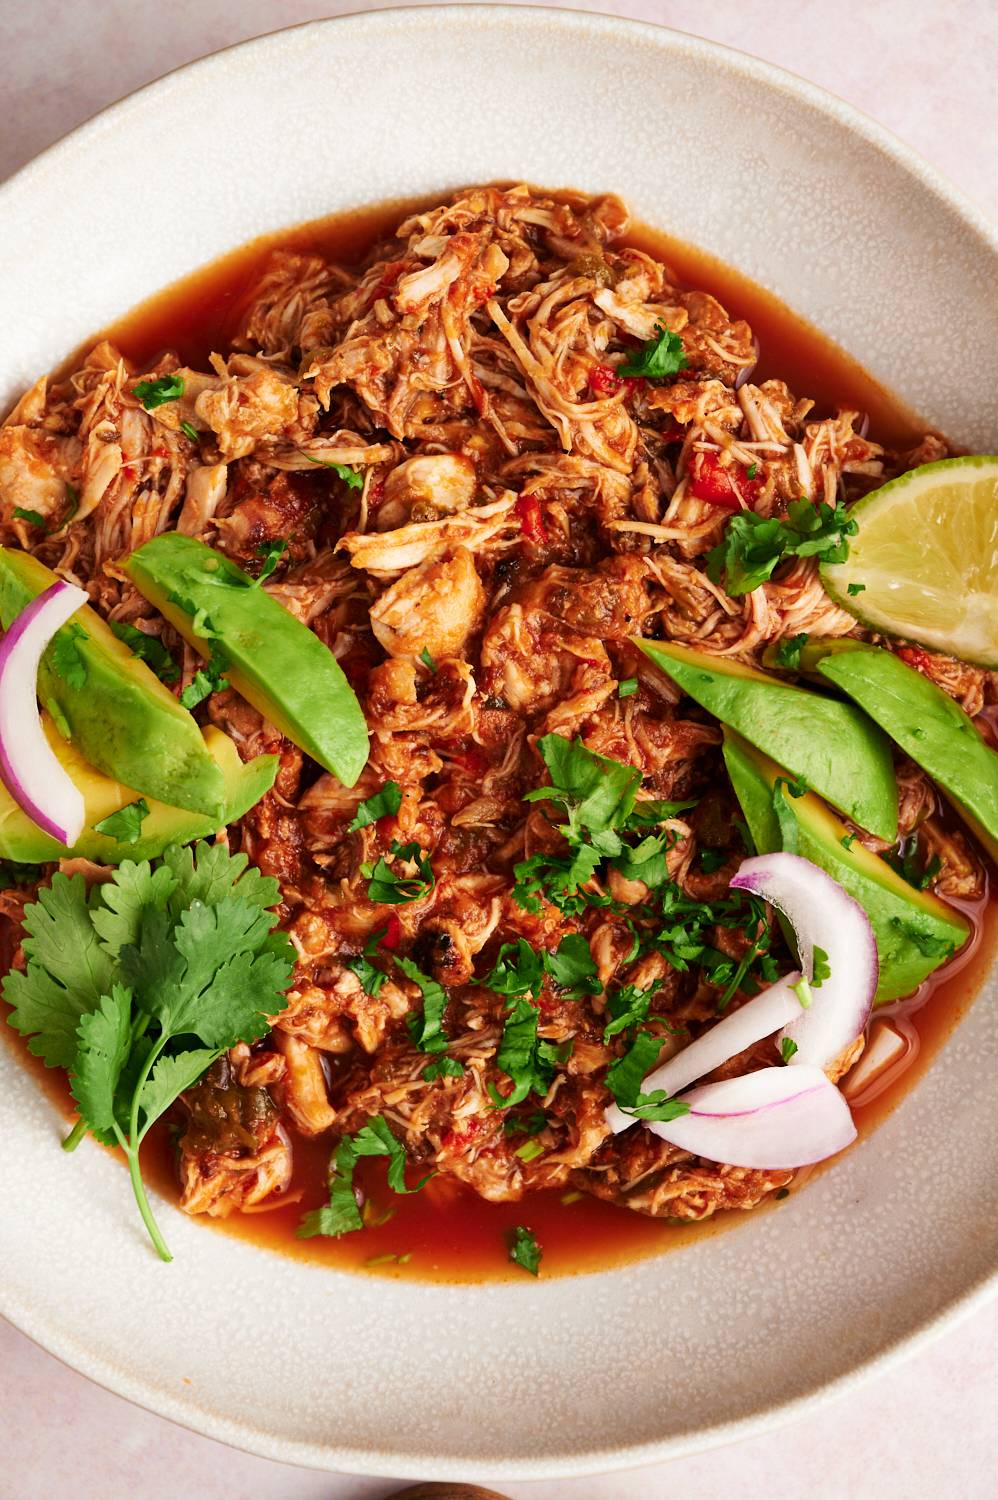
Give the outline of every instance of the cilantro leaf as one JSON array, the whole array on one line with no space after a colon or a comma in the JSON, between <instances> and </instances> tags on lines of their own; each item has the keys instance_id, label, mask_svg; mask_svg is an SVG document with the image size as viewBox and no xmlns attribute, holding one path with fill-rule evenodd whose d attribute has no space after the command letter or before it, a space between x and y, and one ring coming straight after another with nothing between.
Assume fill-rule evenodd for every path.
<instances>
[{"instance_id":1,"label":"cilantro leaf","mask_svg":"<svg viewBox=\"0 0 998 1500\"><path fill-rule=\"evenodd\" d=\"M363 476L355 469L350 466L333 461L319 458L300 450L304 456L310 463L333 470L347 485L351 489L361 489L363 485Z\"/></svg>"},{"instance_id":2,"label":"cilantro leaf","mask_svg":"<svg viewBox=\"0 0 998 1500\"><path fill-rule=\"evenodd\" d=\"M144 798L140 798L101 820L93 825L94 831L124 844L135 844L140 837L142 824L150 811L148 803Z\"/></svg>"},{"instance_id":3,"label":"cilantro leaf","mask_svg":"<svg viewBox=\"0 0 998 1500\"><path fill-rule=\"evenodd\" d=\"M117 1110L117 1091L131 1047L132 992L115 983L109 993L102 996L96 1008L81 1017L78 1030L78 1047L71 1079L72 1094L89 1129L105 1143L115 1143L120 1125Z\"/></svg>"},{"instance_id":4,"label":"cilantro leaf","mask_svg":"<svg viewBox=\"0 0 998 1500\"><path fill-rule=\"evenodd\" d=\"M728 521L722 540L707 556L707 573L714 583L723 583L729 597L736 597L753 590L770 578L778 564L788 558L816 556L822 562L841 563L848 557L848 537L856 533L858 525L841 502L833 508L821 500L814 506L807 498L789 502L786 520L764 517L749 510L739 512Z\"/></svg>"},{"instance_id":5,"label":"cilantro leaf","mask_svg":"<svg viewBox=\"0 0 998 1500\"><path fill-rule=\"evenodd\" d=\"M365 953L344 959L345 967L355 974L365 992L372 997L376 998L388 976L375 967Z\"/></svg>"},{"instance_id":6,"label":"cilantro leaf","mask_svg":"<svg viewBox=\"0 0 998 1500\"><path fill-rule=\"evenodd\" d=\"M204 666L197 670L191 682L182 692L179 699L181 706L189 711L209 696L228 687L228 681L223 675L228 665L224 652L213 639L210 647L208 659Z\"/></svg>"},{"instance_id":7,"label":"cilantro leaf","mask_svg":"<svg viewBox=\"0 0 998 1500\"><path fill-rule=\"evenodd\" d=\"M866 587L864 583L850 582L847 586L847 595L854 597L865 591Z\"/></svg>"},{"instance_id":8,"label":"cilantro leaf","mask_svg":"<svg viewBox=\"0 0 998 1500\"><path fill-rule=\"evenodd\" d=\"M907 845L903 842L899 845L898 849L886 855L887 861L898 874L910 885L919 890L926 890L941 869L941 862L938 856L933 856L923 867L918 838L916 834Z\"/></svg>"},{"instance_id":9,"label":"cilantro leaf","mask_svg":"<svg viewBox=\"0 0 998 1500\"><path fill-rule=\"evenodd\" d=\"M437 671L437 666L435 661L428 648L424 647L419 655L419 659L434 675Z\"/></svg>"},{"instance_id":10,"label":"cilantro leaf","mask_svg":"<svg viewBox=\"0 0 998 1500\"><path fill-rule=\"evenodd\" d=\"M465 1070L464 1065L454 1058L445 1055L436 1057L426 1065L420 1076L423 1081L433 1081L443 1076L452 1077L463 1076Z\"/></svg>"},{"instance_id":11,"label":"cilantro leaf","mask_svg":"<svg viewBox=\"0 0 998 1500\"><path fill-rule=\"evenodd\" d=\"M510 1237L508 1253L510 1262L519 1266L535 1277L539 1275L540 1264L543 1256L543 1251L531 1229L523 1225L514 1227Z\"/></svg>"},{"instance_id":12,"label":"cilantro leaf","mask_svg":"<svg viewBox=\"0 0 998 1500\"><path fill-rule=\"evenodd\" d=\"M181 421L179 425L182 433L193 443L198 443L200 435L197 429L189 421Z\"/></svg>"},{"instance_id":13,"label":"cilantro leaf","mask_svg":"<svg viewBox=\"0 0 998 1500\"><path fill-rule=\"evenodd\" d=\"M152 411L160 406L180 399L184 393L184 379L176 374L170 374L155 379L138 381L130 393L137 398L146 411Z\"/></svg>"},{"instance_id":14,"label":"cilantro leaf","mask_svg":"<svg viewBox=\"0 0 998 1500\"><path fill-rule=\"evenodd\" d=\"M681 338L676 334L656 324L654 337L625 361L617 366L616 375L631 378L662 379L676 374L688 364Z\"/></svg>"},{"instance_id":15,"label":"cilantro leaf","mask_svg":"<svg viewBox=\"0 0 998 1500\"><path fill-rule=\"evenodd\" d=\"M608 997L607 1012L610 1018L604 1029L603 1036L604 1044L614 1036L635 1027L646 1021L651 1001L655 992L655 985L643 989L630 985L622 985Z\"/></svg>"},{"instance_id":16,"label":"cilantro leaf","mask_svg":"<svg viewBox=\"0 0 998 1500\"><path fill-rule=\"evenodd\" d=\"M416 841L402 844L393 839L389 850L398 861L415 865L416 873L407 875L398 871L382 856L373 866L363 865L360 870L368 880L368 897L373 902L392 905L405 904L428 895L434 888L435 878L427 856Z\"/></svg>"},{"instance_id":17,"label":"cilantro leaf","mask_svg":"<svg viewBox=\"0 0 998 1500\"><path fill-rule=\"evenodd\" d=\"M288 550L289 542L283 539L278 539L257 547L257 554L263 558L263 565L259 574L253 582L252 587L260 587L275 570L283 554Z\"/></svg>"},{"instance_id":18,"label":"cilantro leaf","mask_svg":"<svg viewBox=\"0 0 998 1500\"><path fill-rule=\"evenodd\" d=\"M551 785L533 790L525 795L524 801L546 800L562 804L567 814L570 833L577 836L584 832L597 837L608 833L624 823L633 810L641 773L635 768L589 751L579 740L571 741L557 734L549 734L538 740L537 745L550 775ZM599 846L603 854L620 853L620 840L612 838Z\"/></svg>"},{"instance_id":19,"label":"cilantro leaf","mask_svg":"<svg viewBox=\"0 0 998 1500\"><path fill-rule=\"evenodd\" d=\"M502 943L493 968L482 982L497 994L507 996L519 996L527 994L539 995L543 977L543 963L540 954L523 937L514 942Z\"/></svg>"},{"instance_id":20,"label":"cilantro leaf","mask_svg":"<svg viewBox=\"0 0 998 1500\"><path fill-rule=\"evenodd\" d=\"M653 1035L650 1031L643 1030L638 1032L630 1047L608 1067L605 1081L616 1102L621 1109L633 1110L637 1103L644 1078L655 1067L664 1045L665 1038Z\"/></svg>"},{"instance_id":21,"label":"cilantro leaf","mask_svg":"<svg viewBox=\"0 0 998 1500\"><path fill-rule=\"evenodd\" d=\"M421 971L413 961L400 955L395 955L395 962L407 978L418 985L423 997L423 1010L420 1015L412 1014L406 1017L406 1026L414 1045L422 1051L429 1053L445 1052L449 1039L443 1028L443 1018L448 1002L447 994L442 985Z\"/></svg>"},{"instance_id":22,"label":"cilantro leaf","mask_svg":"<svg viewBox=\"0 0 998 1500\"><path fill-rule=\"evenodd\" d=\"M76 641L89 639L84 630L74 621L70 621L68 625L56 634L50 649L49 660L53 670L73 690L79 691L84 688L87 680L87 670L86 663L80 651Z\"/></svg>"},{"instance_id":23,"label":"cilantro leaf","mask_svg":"<svg viewBox=\"0 0 998 1500\"><path fill-rule=\"evenodd\" d=\"M403 1146L394 1135L384 1116L374 1116L354 1136L343 1138L337 1146L332 1159L329 1180L329 1200L327 1204L307 1214L297 1232L300 1238L322 1235L335 1237L362 1229L363 1221L353 1185L353 1180L357 1162L361 1157L382 1156L389 1158L388 1181L392 1191L402 1195L417 1192L428 1182L433 1174L429 1174L413 1187L407 1187L405 1180L406 1153Z\"/></svg>"},{"instance_id":24,"label":"cilantro leaf","mask_svg":"<svg viewBox=\"0 0 998 1500\"><path fill-rule=\"evenodd\" d=\"M782 851L790 853L797 853L799 838L799 828L797 820L786 800L783 791L784 787L791 797L798 799L806 794L809 788L806 779L780 776L775 779L771 794L772 805L779 829Z\"/></svg>"},{"instance_id":25,"label":"cilantro leaf","mask_svg":"<svg viewBox=\"0 0 998 1500\"><path fill-rule=\"evenodd\" d=\"M775 654L775 659L778 665L787 669L796 671L800 669L800 658L802 649L809 639L808 632L802 632L791 637L784 637L778 643Z\"/></svg>"},{"instance_id":26,"label":"cilantro leaf","mask_svg":"<svg viewBox=\"0 0 998 1500\"><path fill-rule=\"evenodd\" d=\"M587 995L599 995L603 988L588 940L582 933L568 933L561 941L556 952L544 954L544 965L554 981L566 993L568 998L577 999Z\"/></svg>"},{"instance_id":27,"label":"cilantro leaf","mask_svg":"<svg viewBox=\"0 0 998 1500\"><path fill-rule=\"evenodd\" d=\"M635 694L638 690L638 679L633 677L619 681L617 695L619 699L624 699Z\"/></svg>"},{"instance_id":28,"label":"cilantro leaf","mask_svg":"<svg viewBox=\"0 0 998 1500\"><path fill-rule=\"evenodd\" d=\"M539 1013L527 995L518 995L505 1019L503 1034L495 1058L496 1067L513 1082L513 1091L504 1097L490 1084L488 1090L496 1108L508 1109L521 1102L533 1091L542 1098L547 1091L558 1059L556 1047L538 1039Z\"/></svg>"},{"instance_id":29,"label":"cilantro leaf","mask_svg":"<svg viewBox=\"0 0 998 1500\"><path fill-rule=\"evenodd\" d=\"M914 923L894 916L891 920L891 925L912 942L923 956L942 958L951 956L955 950L954 944L950 941L933 935L924 931Z\"/></svg>"},{"instance_id":30,"label":"cilantro leaf","mask_svg":"<svg viewBox=\"0 0 998 1500\"><path fill-rule=\"evenodd\" d=\"M180 679L180 670L170 653L159 639L129 624L117 621L110 621L110 627L115 636L130 648L132 653L147 664L159 679L166 684L172 684Z\"/></svg>"},{"instance_id":31,"label":"cilantro leaf","mask_svg":"<svg viewBox=\"0 0 998 1500\"><path fill-rule=\"evenodd\" d=\"M371 797L363 800L359 803L354 817L347 828L347 832L354 832L386 816L394 816L399 810L402 800L402 792L399 783L390 779Z\"/></svg>"},{"instance_id":32,"label":"cilantro leaf","mask_svg":"<svg viewBox=\"0 0 998 1500\"><path fill-rule=\"evenodd\" d=\"M798 1051L798 1045L789 1037L782 1037L780 1044L781 1055L784 1063L789 1063L792 1058Z\"/></svg>"}]
</instances>

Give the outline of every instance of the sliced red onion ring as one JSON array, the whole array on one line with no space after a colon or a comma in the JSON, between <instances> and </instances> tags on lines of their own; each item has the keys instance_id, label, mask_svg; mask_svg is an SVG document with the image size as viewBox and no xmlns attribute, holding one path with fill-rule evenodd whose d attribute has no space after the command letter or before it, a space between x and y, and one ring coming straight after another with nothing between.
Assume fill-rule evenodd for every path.
<instances>
[{"instance_id":1,"label":"sliced red onion ring","mask_svg":"<svg viewBox=\"0 0 998 1500\"><path fill-rule=\"evenodd\" d=\"M818 1067L804 1065L796 1067L772 1067L722 1082L705 1085L682 1096L691 1112L667 1123L649 1122L647 1128L672 1144L707 1159L735 1166L765 1170L794 1169L825 1159L850 1145L857 1133L849 1108L841 1094Z\"/></svg>"},{"instance_id":2,"label":"sliced red onion ring","mask_svg":"<svg viewBox=\"0 0 998 1500\"><path fill-rule=\"evenodd\" d=\"M731 882L731 888L744 890L771 903L786 917L794 931L801 967L809 980L813 977L814 948L819 947L827 954L831 975L813 990L811 1004L785 1026L780 1037L788 1037L797 1045L790 1066L827 1068L855 1039L867 1025L878 980L878 956L873 930L864 909L830 876L802 856L782 852L746 859Z\"/></svg>"},{"instance_id":3,"label":"sliced red onion ring","mask_svg":"<svg viewBox=\"0 0 998 1500\"><path fill-rule=\"evenodd\" d=\"M0 779L16 802L38 826L68 848L77 841L86 821L84 799L50 748L40 721L37 697L37 676L40 658L56 631L82 606L89 602L85 590L61 581L53 584L22 610L0 641Z\"/></svg>"},{"instance_id":4,"label":"sliced red onion ring","mask_svg":"<svg viewBox=\"0 0 998 1500\"><path fill-rule=\"evenodd\" d=\"M804 1014L800 1002L792 987L801 977L798 972L784 977L717 1023L647 1076L642 1086L643 1092L661 1089L672 1098L697 1079L713 1071L729 1059ZM605 1118L615 1134L635 1123L634 1118L613 1105L607 1108Z\"/></svg>"}]
</instances>

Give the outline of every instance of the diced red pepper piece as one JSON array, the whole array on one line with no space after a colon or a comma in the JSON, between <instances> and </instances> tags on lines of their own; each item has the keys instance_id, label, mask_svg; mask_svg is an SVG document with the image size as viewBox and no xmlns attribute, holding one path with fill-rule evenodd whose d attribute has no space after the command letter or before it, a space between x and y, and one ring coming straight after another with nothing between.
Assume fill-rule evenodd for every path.
<instances>
[{"instance_id":1,"label":"diced red pepper piece","mask_svg":"<svg viewBox=\"0 0 998 1500\"><path fill-rule=\"evenodd\" d=\"M695 455L690 486L691 493L697 498L727 510L736 511L742 508L741 500L750 508L763 489L763 482L757 477L749 480L746 470L741 465L722 466L718 455L711 452L701 452Z\"/></svg>"},{"instance_id":2,"label":"diced red pepper piece","mask_svg":"<svg viewBox=\"0 0 998 1500\"><path fill-rule=\"evenodd\" d=\"M522 495L518 498L514 507L514 511L520 523L522 533L527 540L536 545L544 543L547 539L540 503L536 495Z\"/></svg>"},{"instance_id":3,"label":"diced red pepper piece","mask_svg":"<svg viewBox=\"0 0 998 1500\"><path fill-rule=\"evenodd\" d=\"M896 654L908 665L917 670L930 674L932 663L932 656L919 646L906 646L898 648Z\"/></svg>"},{"instance_id":4,"label":"diced red pepper piece","mask_svg":"<svg viewBox=\"0 0 998 1500\"><path fill-rule=\"evenodd\" d=\"M392 912L388 916L385 932L378 942L378 947L387 951L395 951L398 947L401 939L402 931L400 919L396 913Z\"/></svg>"}]
</instances>

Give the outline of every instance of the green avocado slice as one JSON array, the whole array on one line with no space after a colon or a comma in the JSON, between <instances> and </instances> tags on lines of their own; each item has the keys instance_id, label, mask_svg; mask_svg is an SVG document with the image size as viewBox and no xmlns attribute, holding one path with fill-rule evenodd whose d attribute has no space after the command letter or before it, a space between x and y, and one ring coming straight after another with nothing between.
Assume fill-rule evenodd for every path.
<instances>
[{"instance_id":1,"label":"green avocado slice","mask_svg":"<svg viewBox=\"0 0 998 1500\"><path fill-rule=\"evenodd\" d=\"M68 725L74 746L91 766L149 797L223 821L224 789L221 771L207 751L197 723L147 666L117 639L97 613L86 606L58 631L43 656L38 673L38 698ZM0 619L5 630L30 601L59 580L58 576L27 552L0 547ZM60 644L77 658L81 670L78 680L67 680L54 666Z\"/></svg>"},{"instance_id":2,"label":"green avocado slice","mask_svg":"<svg viewBox=\"0 0 998 1500\"><path fill-rule=\"evenodd\" d=\"M878 647L856 643L857 649L818 656L814 664L819 676L859 704L919 767L933 779L993 858L998 859L998 754L987 745L969 717L948 694L893 653Z\"/></svg>"},{"instance_id":3,"label":"green avocado slice","mask_svg":"<svg viewBox=\"0 0 998 1500\"><path fill-rule=\"evenodd\" d=\"M219 773L223 788L223 810L220 819L148 799L149 813L143 818L138 839L130 844L94 831L94 825L138 799L138 792L100 773L83 759L76 747L62 739L46 714L42 715L43 725L53 751L83 795L86 809L86 826L78 842L69 851L36 826L5 789L0 785L0 858L20 863L38 864L78 855L106 865L158 857L170 843L185 843L209 836L247 812L274 784L279 762L275 755L260 756L243 764L232 740L215 726L204 730L204 749Z\"/></svg>"},{"instance_id":4,"label":"green avocado slice","mask_svg":"<svg viewBox=\"0 0 998 1500\"><path fill-rule=\"evenodd\" d=\"M796 852L831 874L864 908L874 929L881 967L875 1003L880 1004L908 995L968 938L969 926L958 913L929 893L911 888L886 862L857 843L843 844L848 830L812 792L793 799L782 786L779 790L794 821ZM781 768L726 727L723 750L726 766L755 846L763 854L784 848L773 799Z\"/></svg>"},{"instance_id":5,"label":"green avocado slice","mask_svg":"<svg viewBox=\"0 0 998 1500\"><path fill-rule=\"evenodd\" d=\"M889 843L897 838L897 789L887 738L863 712L849 705L772 678L753 668L679 645L637 639L635 643L696 702L807 784L861 827Z\"/></svg>"},{"instance_id":6,"label":"green avocado slice","mask_svg":"<svg viewBox=\"0 0 998 1500\"><path fill-rule=\"evenodd\" d=\"M227 557L190 536L164 532L132 553L122 566L133 584L205 658L215 642L223 655L226 675L234 687L290 740L347 786L353 786L367 761L369 745L366 723L358 700L329 648Z\"/></svg>"}]
</instances>

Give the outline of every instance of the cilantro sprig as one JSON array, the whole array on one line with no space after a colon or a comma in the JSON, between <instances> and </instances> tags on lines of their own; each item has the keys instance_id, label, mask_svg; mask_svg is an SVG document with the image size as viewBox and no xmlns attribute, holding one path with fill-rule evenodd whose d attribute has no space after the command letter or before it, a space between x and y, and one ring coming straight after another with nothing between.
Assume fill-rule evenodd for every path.
<instances>
[{"instance_id":1,"label":"cilantro sprig","mask_svg":"<svg viewBox=\"0 0 998 1500\"><path fill-rule=\"evenodd\" d=\"M428 857L417 842L402 843L393 839L389 851L398 865L412 865L413 873L409 874L398 869L382 855L374 864L366 862L361 865L361 872L368 882L368 897L372 902L391 905L406 904L428 895L434 889L435 877Z\"/></svg>"},{"instance_id":2,"label":"cilantro sprig","mask_svg":"<svg viewBox=\"0 0 998 1500\"><path fill-rule=\"evenodd\" d=\"M355 1135L344 1137L337 1146L330 1164L328 1203L306 1214L297 1232L299 1237L329 1236L337 1237L363 1228L363 1220L353 1181L358 1161L363 1157L385 1157L389 1158L388 1183L393 1192L407 1195L421 1190L432 1177L432 1172L411 1188L405 1182L406 1153L402 1144L394 1135L386 1119L380 1115L371 1118Z\"/></svg>"},{"instance_id":3,"label":"cilantro sprig","mask_svg":"<svg viewBox=\"0 0 998 1500\"><path fill-rule=\"evenodd\" d=\"M180 705L189 711L214 693L230 686L224 674L228 666L228 662L222 649L214 639L210 644L208 661L197 670L191 682L180 694Z\"/></svg>"},{"instance_id":4,"label":"cilantro sprig","mask_svg":"<svg viewBox=\"0 0 998 1500\"><path fill-rule=\"evenodd\" d=\"M654 337L645 343L641 349L617 366L616 375L629 378L662 379L679 373L688 363L681 338L676 334L660 325L656 325Z\"/></svg>"},{"instance_id":5,"label":"cilantro sprig","mask_svg":"<svg viewBox=\"0 0 998 1500\"><path fill-rule=\"evenodd\" d=\"M130 648L132 653L147 664L160 680L166 684L173 684L180 679L180 669L170 653L158 638L126 623L111 620L110 627L115 636Z\"/></svg>"},{"instance_id":6,"label":"cilantro sprig","mask_svg":"<svg viewBox=\"0 0 998 1500\"><path fill-rule=\"evenodd\" d=\"M232 1045L258 1040L286 1005L284 994L294 964L294 950L285 934L274 930L278 883L247 867L247 856L200 842L195 849L170 846L159 862L122 862L107 882L88 888L83 876L57 874L24 911L26 969L7 974L2 987L13 1027L29 1039L29 1049L48 1066L67 1069L81 1120L66 1144L73 1147L87 1130L105 1145L118 1145L126 1156L137 1206L160 1258L172 1259L147 1201L138 1154L151 1125Z\"/></svg>"},{"instance_id":7,"label":"cilantro sprig","mask_svg":"<svg viewBox=\"0 0 998 1500\"><path fill-rule=\"evenodd\" d=\"M788 503L786 520L763 517L750 510L741 511L728 521L722 541L707 554L707 572L712 581L723 585L729 597L736 597L752 591L770 578L780 562L793 557L815 557L821 562L840 563L846 560L849 551L848 538L859 529L842 502L833 507L820 500L815 506L807 497Z\"/></svg>"},{"instance_id":8,"label":"cilantro sprig","mask_svg":"<svg viewBox=\"0 0 998 1500\"><path fill-rule=\"evenodd\" d=\"M510 1262L519 1266L535 1277L539 1275L543 1251L534 1233L529 1227L520 1225L514 1228L509 1239L508 1253Z\"/></svg>"},{"instance_id":9,"label":"cilantro sprig","mask_svg":"<svg viewBox=\"0 0 998 1500\"><path fill-rule=\"evenodd\" d=\"M150 380L143 380L136 383L131 392L140 402L146 411L151 411L162 405L178 400L184 395L184 379L175 373Z\"/></svg>"},{"instance_id":10,"label":"cilantro sprig","mask_svg":"<svg viewBox=\"0 0 998 1500\"><path fill-rule=\"evenodd\" d=\"M380 818L397 814L401 806L402 792L399 783L390 779L371 797L363 800L358 804L355 815L347 828L347 832L355 832L379 820Z\"/></svg>"}]
</instances>

